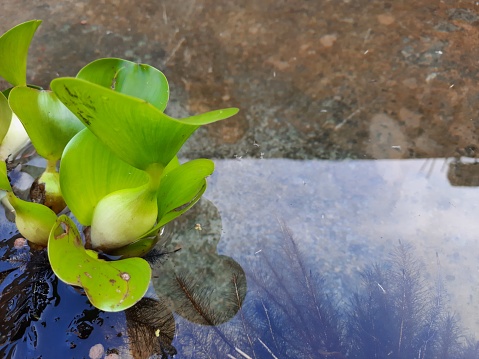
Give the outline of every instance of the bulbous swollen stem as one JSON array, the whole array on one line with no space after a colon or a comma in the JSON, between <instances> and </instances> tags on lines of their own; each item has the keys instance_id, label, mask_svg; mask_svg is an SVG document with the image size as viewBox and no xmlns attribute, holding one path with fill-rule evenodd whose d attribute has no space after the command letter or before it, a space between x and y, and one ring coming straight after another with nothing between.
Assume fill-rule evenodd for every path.
<instances>
[{"instance_id":1,"label":"bulbous swollen stem","mask_svg":"<svg viewBox=\"0 0 479 359\"><path fill-rule=\"evenodd\" d=\"M43 173L32 185L30 192L30 197L33 202L42 204L52 209L56 213L60 212L67 206L61 193L59 174L56 167L56 160L47 160L47 165Z\"/></svg>"},{"instance_id":2,"label":"bulbous swollen stem","mask_svg":"<svg viewBox=\"0 0 479 359\"><path fill-rule=\"evenodd\" d=\"M8 192L7 197L10 203L15 208L15 220L17 228L22 235L29 241L42 246L47 246L50 231L56 221L56 215L52 210L45 206L37 203L27 202L16 197L13 192Z\"/></svg>"},{"instance_id":3,"label":"bulbous swollen stem","mask_svg":"<svg viewBox=\"0 0 479 359\"><path fill-rule=\"evenodd\" d=\"M91 228L91 240L92 248L98 250L102 250L108 253L111 250L125 246L139 239L143 234L148 232L156 223L158 213L155 187L149 182L139 187L123 189L112 193L101 199L94 210Z\"/></svg>"}]
</instances>

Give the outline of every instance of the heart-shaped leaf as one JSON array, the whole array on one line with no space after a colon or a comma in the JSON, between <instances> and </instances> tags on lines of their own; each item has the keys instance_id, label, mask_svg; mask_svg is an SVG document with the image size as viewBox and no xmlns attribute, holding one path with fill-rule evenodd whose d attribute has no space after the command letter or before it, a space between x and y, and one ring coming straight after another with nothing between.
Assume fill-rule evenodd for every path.
<instances>
[{"instance_id":1,"label":"heart-shaped leaf","mask_svg":"<svg viewBox=\"0 0 479 359\"><path fill-rule=\"evenodd\" d=\"M158 164L164 167L170 162L190 135L201 125L224 119L234 115L238 110L233 108L214 111L180 120L175 119L168 116L146 101L126 95L81 79L73 78L60 78L52 81L51 86L59 98L97 137L119 157L134 167L145 170L150 169L152 165Z\"/></svg>"},{"instance_id":2,"label":"heart-shaped leaf","mask_svg":"<svg viewBox=\"0 0 479 359\"><path fill-rule=\"evenodd\" d=\"M0 91L0 144L1 144L10 126L11 121L12 117L12 112L9 106L7 98Z\"/></svg>"},{"instance_id":3,"label":"heart-shaped leaf","mask_svg":"<svg viewBox=\"0 0 479 359\"><path fill-rule=\"evenodd\" d=\"M28 50L32 39L38 27L41 23L41 20L32 20L18 25L9 30L0 37L0 52L3 56L0 56L0 76L15 86L19 86L26 85L26 73Z\"/></svg>"},{"instance_id":4,"label":"heart-shaped leaf","mask_svg":"<svg viewBox=\"0 0 479 359\"><path fill-rule=\"evenodd\" d=\"M127 95L142 99L150 103L161 111L165 111L169 96L169 89L167 80L162 72L151 66L144 64L140 64L117 58L104 58L92 62L80 70L76 77Z\"/></svg>"},{"instance_id":5,"label":"heart-shaped leaf","mask_svg":"<svg viewBox=\"0 0 479 359\"><path fill-rule=\"evenodd\" d=\"M142 299L148 288L151 276L151 269L148 263L140 258L131 258L115 261L106 261L98 258L98 254L90 250L85 250L79 232L72 220L65 215L61 215L58 219L51 232L48 244L48 254L51 266L58 278L68 284L82 287L92 304L101 310L113 312L119 311L129 308Z\"/></svg>"},{"instance_id":6,"label":"heart-shaped leaf","mask_svg":"<svg viewBox=\"0 0 479 359\"><path fill-rule=\"evenodd\" d=\"M11 90L9 97L9 102L10 106L23 124L35 148L40 155L50 161L56 161L60 159L64 148L70 139L84 127L77 117L66 108L53 92L25 87L17 87Z\"/></svg>"},{"instance_id":7,"label":"heart-shaped leaf","mask_svg":"<svg viewBox=\"0 0 479 359\"><path fill-rule=\"evenodd\" d=\"M90 225L95 207L102 198L111 193L123 189L137 187L148 182L148 175L124 162L117 157L92 134L87 128L80 132L69 142L64 151L60 167L60 183L65 201L79 222L85 225Z\"/></svg>"}]
</instances>

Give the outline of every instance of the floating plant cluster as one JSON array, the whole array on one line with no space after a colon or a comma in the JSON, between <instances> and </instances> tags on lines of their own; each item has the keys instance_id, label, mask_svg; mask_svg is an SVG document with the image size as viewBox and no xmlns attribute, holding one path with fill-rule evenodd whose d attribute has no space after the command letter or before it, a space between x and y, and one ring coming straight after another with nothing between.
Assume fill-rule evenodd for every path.
<instances>
[{"instance_id":1,"label":"floating plant cluster","mask_svg":"<svg viewBox=\"0 0 479 359\"><path fill-rule=\"evenodd\" d=\"M200 126L231 117L239 110L232 108L219 110L181 119L172 118L164 113L169 97L168 83L162 72L150 66L116 58L99 59L83 67L76 77L55 78L51 83L51 92L26 83L27 54L30 43L41 21L33 20L18 25L0 36L0 76L14 86L0 93L0 190L4 191L2 202L14 212L16 226L32 247L48 248L48 260L56 276L67 284L82 287L93 306L105 311L120 311L131 307L142 299L150 283L151 267L142 257L158 243L162 227L190 209L199 199L206 189L206 179L214 170L213 162L207 159L197 159L184 163L179 162L177 154L184 143ZM38 154L46 160L45 171L34 182L29 198L23 200L14 192L9 179L9 162L14 160L17 153L30 140ZM74 222L79 221L85 231L83 237Z\"/></svg>"}]
</instances>

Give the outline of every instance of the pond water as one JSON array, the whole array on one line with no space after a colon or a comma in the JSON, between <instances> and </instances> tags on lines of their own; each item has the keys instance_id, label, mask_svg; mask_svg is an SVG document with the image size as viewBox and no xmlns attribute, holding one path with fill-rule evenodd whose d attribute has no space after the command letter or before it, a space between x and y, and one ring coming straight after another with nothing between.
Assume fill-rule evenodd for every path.
<instances>
[{"instance_id":1,"label":"pond water","mask_svg":"<svg viewBox=\"0 0 479 359\"><path fill-rule=\"evenodd\" d=\"M15 248L15 228L3 215L1 220L2 262L0 309L0 352L7 358L146 358L156 352L157 357L203 358L479 358L479 247L478 243L479 167L476 163L479 127L479 2L469 1L371 1L367 0L226 2L215 0L188 0L176 2L113 0L18 1L4 0L0 14L0 32L34 17L45 20L33 41L29 61L29 81L47 88L53 77L74 75L84 64L97 58L113 56L148 63L164 71L170 82L171 97L167 112L176 117L234 105L242 110L235 118L199 129L182 150L183 158L214 158L216 168L203 199L191 212L167 228L160 249L169 255L150 258L155 268L148 301L125 313L104 313L93 308L81 293L55 280L41 254L30 254L27 247ZM196 295L197 308L185 302L185 293Z\"/></svg>"}]
</instances>

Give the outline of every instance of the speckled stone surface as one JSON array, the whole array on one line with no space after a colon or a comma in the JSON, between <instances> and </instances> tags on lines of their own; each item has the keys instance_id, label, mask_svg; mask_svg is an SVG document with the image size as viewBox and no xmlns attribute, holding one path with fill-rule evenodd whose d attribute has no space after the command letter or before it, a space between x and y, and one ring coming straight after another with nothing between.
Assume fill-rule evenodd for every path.
<instances>
[{"instance_id":1,"label":"speckled stone surface","mask_svg":"<svg viewBox=\"0 0 479 359\"><path fill-rule=\"evenodd\" d=\"M479 84L479 5L472 1L371 1L367 0L303 1L251 1L185 0L176 2L119 0L101 1L79 1L3 0L0 15L0 32L24 20L36 18L45 20L33 41L29 65L29 81L46 87L54 77L73 75L88 62L100 57L116 56L151 64L163 70L169 79L172 87L172 101L169 111L182 114L195 113L227 106L238 106L242 111L235 119L202 128L184 150L186 157L201 155L229 158L239 156L260 157L260 151L252 145L259 142L266 157L307 158L387 158L450 157L462 150L473 156L477 145Z\"/></svg>"},{"instance_id":2,"label":"speckled stone surface","mask_svg":"<svg viewBox=\"0 0 479 359\"><path fill-rule=\"evenodd\" d=\"M399 240L413 242L431 277L442 276L448 289L452 309L460 311L464 326L479 334L479 284L477 280L479 258L477 214L479 173L470 166L449 168L444 159L460 155L474 157L478 147L479 115L479 2L455 0L380 1L358 0L302 1L253 1L185 0L181 1L85 0L43 1L39 0L3 0L0 9L0 32L20 22L35 18L44 20L31 46L28 75L29 81L47 88L53 77L72 76L88 62L101 57L115 56L150 64L162 70L169 79L172 92L168 112L176 117L234 105L242 110L236 118L199 129L183 150L184 158L211 157L219 159L206 196L220 209L224 228L218 250L245 264L255 259L255 253L280 242L281 234L278 217L289 225L311 264L337 284L338 295L356 288L358 271L365 265L381 261ZM359 161L321 161L349 158ZM363 161L367 159L389 159L385 161ZM396 161L415 158L422 160Z\"/></svg>"}]
</instances>

